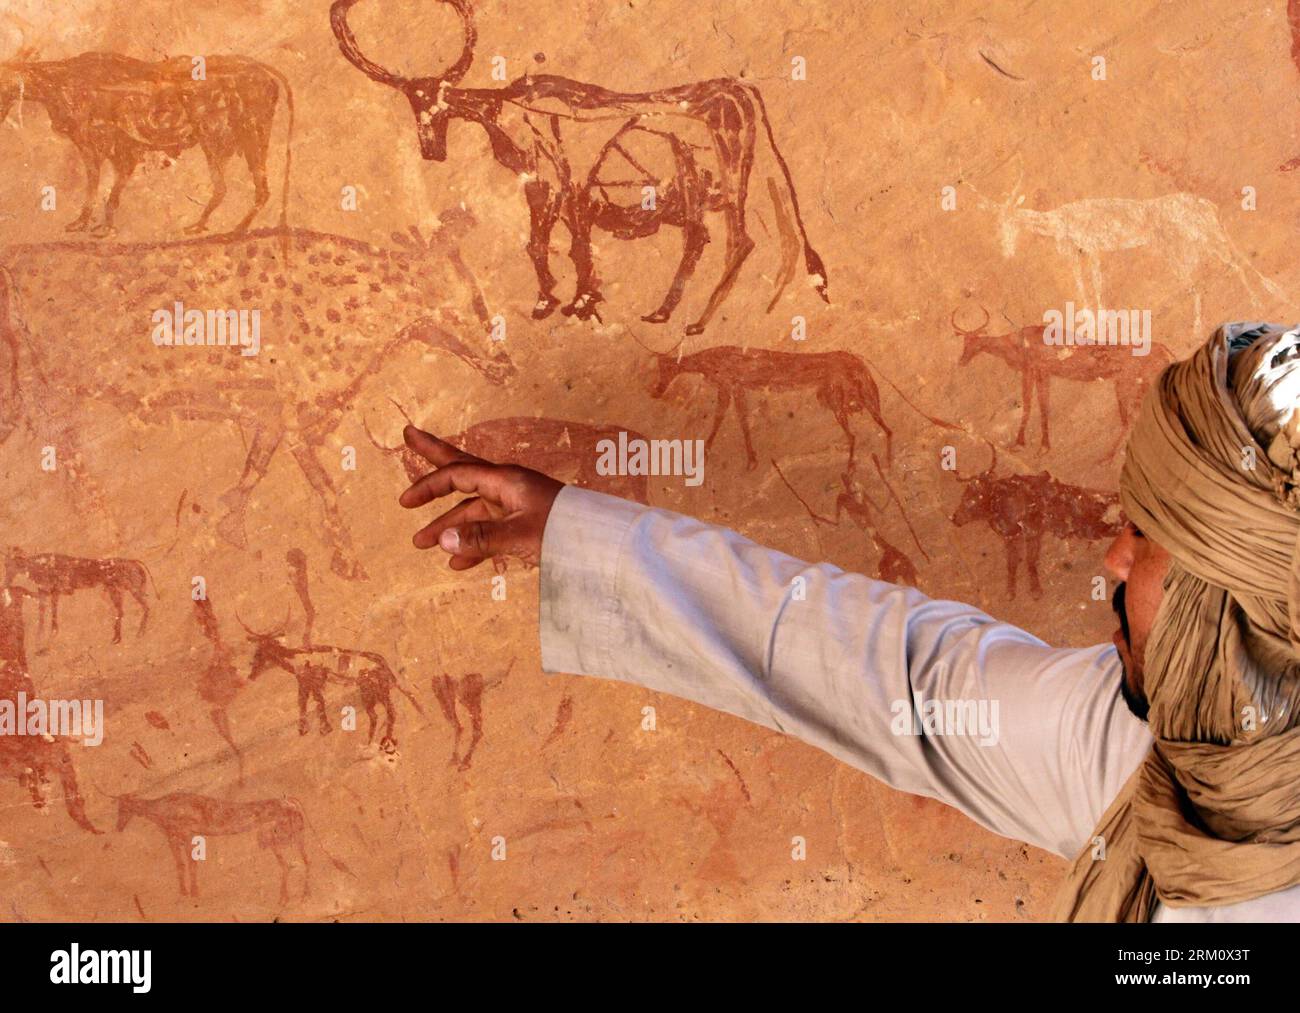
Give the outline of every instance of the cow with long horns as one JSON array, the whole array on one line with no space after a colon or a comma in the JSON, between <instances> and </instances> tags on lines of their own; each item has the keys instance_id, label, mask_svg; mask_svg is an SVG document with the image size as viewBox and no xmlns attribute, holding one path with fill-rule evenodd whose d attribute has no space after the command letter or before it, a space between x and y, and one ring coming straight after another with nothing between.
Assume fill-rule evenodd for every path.
<instances>
[{"instance_id":1,"label":"cow with long horns","mask_svg":"<svg viewBox=\"0 0 1300 1013\"><path fill-rule=\"evenodd\" d=\"M683 229L684 252L671 286L658 308L642 318L657 323L668 321L709 239L703 215L717 211L723 215L727 237L724 269L699 318L686 329L688 334L700 334L724 301L755 244L746 231L746 203L760 125L784 179L784 193L772 179L767 180L785 250L772 307L795 273L800 244L808 274L821 297L828 301L826 267L807 239L790 171L776 143L760 91L750 83L728 77L640 93L620 92L554 75L526 75L500 88L458 88L470 66L477 37L469 0L440 0L453 8L462 22L465 40L461 54L452 65L437 75L408 78L383 68L362 53L347 19L358 0L335 0L330 20L344 56L368 77L404 93L415 115L421 153L426 160L445 161L447 128L453 118L475 123L486 131L496 162L522 177L532 225L527 247L539 281L539 296L531 314L536 320L548 317L559 304L548 259L551 230L561 219L571 235L570 255L577 274L576 296L561 312L586 320L603 300L592 254L591 231L597 226L623 239L651 235L666 223ZM617 197L631 187L635 199Z\"/></svg>"}]
</instances>

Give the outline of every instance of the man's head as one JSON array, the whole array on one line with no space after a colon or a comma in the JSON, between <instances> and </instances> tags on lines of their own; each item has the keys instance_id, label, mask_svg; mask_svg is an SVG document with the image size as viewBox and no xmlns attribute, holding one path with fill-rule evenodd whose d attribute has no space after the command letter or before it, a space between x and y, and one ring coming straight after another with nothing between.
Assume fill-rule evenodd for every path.
<instances>
[{"instance_id":1,"label":"man's head","mask_svg":"<svg viewBox=\"0 0 1300 1013\"><path fill-rule=\"evenodd\" d=\"M1144 401L1130 435L1120 482L1121 505L1130 522L1107 552L1107 567L1122 581L1114 602L1122 623L1115 641L1124 665L1123 697L1150 728L1155 746L1106 812L1093 837L1106 840L1108 861L1097 862L1091 848L1081 851L1057 907L1057 917L1073 920L1149 921L1158 904L1209 906L1237 903L1300 884L1300 796L1295 787L1300 761L1300 328L1240 322L1223 326L1191 357L1166 367Z\"/></svg>"},{"instance_id":2,"label":"man's head","mask_svg":"<svg viewBox=\"0 0 1300 1013\"><path fill-rule=\"evenodd\" d=\"M1123 665L1122 691L1126 701L1135 715L1145 721L1149 706L1144 694L1144 657L1146 645L1163 597L1163 584L1170 565L1170 554L1130 522L1111 544L1105 556L1105 567L1120 583L1116 589L1112 604L1121 625L1113 638Z\"/></svg>"},{"instance_id":3,"label":"man's head","mask_svg":"<svg viewBox=\"0 0 1300 1013\"><path fill-rule=\"evenodd\" d=\"M1151 722L1156 736L1227 742L1243 737L1242 711L1278 709L1278 681L1300 660L1300 508L1300 332L1274 325L1234 324L1225 326L1193 356L1168 368L1147 397L1133 430L1121 479L1121 499L1130 522L1107 550L1106 567L1120 583L1113 603L1121 623L1114 639L1124 667L1123 692L1132 711Z\"/></svg>"}]
</instances>

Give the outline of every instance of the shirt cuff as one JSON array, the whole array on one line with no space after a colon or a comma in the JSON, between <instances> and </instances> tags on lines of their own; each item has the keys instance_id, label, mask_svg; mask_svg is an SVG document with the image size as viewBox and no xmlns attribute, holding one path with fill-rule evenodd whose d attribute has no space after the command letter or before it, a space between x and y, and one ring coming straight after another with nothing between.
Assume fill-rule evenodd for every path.
<instances>
[{"instance_id":1,"label":"shirt cuff","mask_svg":"<svg viewBox=\"0 0 1300 1013\"><path fill-rule=\"evenodd\" d=\"M562 489L553 504L543 536L540 573L539 622L542 670L547 673L562 672L586 675L609 675L611 671L609 646L610 632L617 607L616 582L624 545L635 524L651 508L630 501L569 485Z\"/></svg>"}]
</instances>

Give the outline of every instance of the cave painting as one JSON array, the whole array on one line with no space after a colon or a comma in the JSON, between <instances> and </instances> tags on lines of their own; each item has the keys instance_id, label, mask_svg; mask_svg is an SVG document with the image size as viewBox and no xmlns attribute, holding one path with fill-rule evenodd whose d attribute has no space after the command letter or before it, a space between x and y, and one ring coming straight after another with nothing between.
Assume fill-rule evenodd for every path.
<instances>
[{"instance_id":1,"label":"cave painting","mask_svg":"<svg viewBox=\"0 0 1300 1013\"><path fill-rule=\"evenodd\" d=\"M437 75L408 78L387 70L364 55L347 20L358 0L336 0L331 9L331 24L344 57L367 76L404 94L413 109L422 157L435 162L447 159L447 126L453 118L476 124L485 130L495 161L522 179L530 215L529 254L537 274L539 293L531 315L538 320L549 316L560 303L548 261L552 228L561 220L570 234L569 256L577 274L575 297L561 312L584 320L596 315L603 299L590 238L594 227L626 240L656 233L665 224L683 230L683 254L670 288L657 308L642 318L659 324L670 319L709 239L704 214L721 212L726 232L726 254L722 273L698 319L687 327L687 334L700 334L726 299L755 243L746 230L746 206L759 133L768 143L785 185L783 191L769 180L784 248L777 295L793 276L801 247L809 279L823 299L828 301L826 268L807 239L790 170L778 146L758 87L737 78L723 78L641 93L620 92L554 75L526 75L500 88L458 88L472 62L477 36L469 0L444 0L460 17L465 41L457 61Z\"/></svg>"},{"instance_id":2,"label":"cave painting","mask_svg":"<svg viewBox=\"0 0 1300 1013\"><path fill-rule=\"evenodd\" d=\"M514 663L513 658L503 674L486 681L480 673L470 673L457 677L445 673L432 678L432 689L443 714L453 729L453 747L449 763L461 771L470 770L474 752L483 737L483 695L485 690L496 686L505 681ZM464 729L459 716L459 709L462 705L465 709L471 723L470 742L465 752L461 754L461 742Z\"/></svg>"},{"instance_id":3,"label":"cave painting","mask_svg":"<svg viewBox=\"0 0 1300 1013\"><path fill-rule=\"evenodd\" d=\"M235 741L231 727L228 710L244 683L238 674L234 661L233 652L221 636L218 621L210 597L193 600L195 620L211 649L210 660L200 673L196 686L197 693L207 707L209 716L218 733L228 746L237 764L237 783L243 784L245 774L243 754Z\"/></svg>"},{"instance_id":4,"label":"cave painting","mask_svg":"<svg viewBox=\"0 0 1300 1013\"><path fill-rule=\"evenodd\" d=\"M125 594L129 594L139 606L142 613L137 635L143 634L149 615L145 581L152 581L146 566L138 560L110 558L100 559L83 558L53 553L29 553L18 547L9 547L4 556L4 585L12 585L18 579L26 580L35 586L39 602L38 633L44 627L46 603L50 606L51 635L58 633L58 602L60 595L69 595L83 589L100 588L108 595L114 611L113 643L120 643Z\"/></svg>"},{"instance_id":5,"label":"cave painting","mask_svg":"<svg viewBox=\"0 0 1300 1013\"><path fill-rule=\"evenodd\" d=\"M864 359L848 351L797 353L731 346L715 346L684 356L650 350L658 369L650 389L651 396L662 400L677 377L695 374L717 391L713 425L704 445L710 449L731 405L734 401L746 449L748 469L753 470L758 462L751 435L747 394L761 392L808 394L831 413L848 440L847 472L854 469L857 441L849 425L851 417L867 411L884 436L886 459L892 462L892 431L883 418L879 390ZM921 411L892 382L885 380L913 410L932 424L949 430L959 427Z\"/></svg>"},{"instance_id":6,"label":"cave painting","mask_svg":"<svg viewBox=\"0 0 1300 1013\"><path fill-rule=\"evenodd\" d=\"M281 215L283 226L287 208L293 122L293 96L287 81L277 70L241 56L180 57L152 63L108 53L89 53L57 62L16 61L0 64L0 121L15 104L38 103L46 108L52 129L74 143L85 167L87 194L83 209L66 229L102 236L111 234L122 194L131 176L151 152L176 160L187 149L200 148L207 160L213 191L198 220L184 230L192 234L206 231L209 219L226 196L225 167L234 155L244 159L255 186L254 204L232 231L245 231L271 197L267 163L273 123L281 94L289 111ZM100 221L91 223L105 162L114 168L113 184Z\"/></svg>"},{"instance_id":7,"label":"cave painting","mask_svg":"<svg viewBox=\"0 0 1300 1013\"><path fill-rule=\"evenodd\" d=\"M466 227L462 216L443 216L443 226L430 236L394 234L399 250L382 250L363 242L301 229L256 231L240 239L222 237L167 243L96 245L57 243L9 247L13 274L33 290L32 304L41 305L40 293L56 289L69 272L67 254L88 254L97 272L120 283L104 336L148 351L107 361L97 357L91 374L75 373L50 349L19 331L21 356L36 385L23 399L29 414L53 412L75 439L75 421L86 401L106 402L139 422L156 425L176 419L234 424L248 447L240 480L222 495L218 532L231 546L247 548L245 519L250 497L269 469L278 448L286 447L315 495L323 514L322 533L332 547L331 570L344 579L365 579L340 512L335 480L319 455L366 383L404 349L421 347L451 354L498 387L514 374L514 365L502 349L483 355L452 332L465 324L455 308L424 293L416 277L451 248ZM146 324L153 307L186 297L222 306L265 305L283 352L271 345L250 359L156 348L126 321ZM409 321L376 343L356 339L349 324L388 319ZM288 265L278 262L273 247L287 236L298 254ZM169 379L176 355L186 356L192 382ZM464 288L464 261L447 273ZM477 313L483 303L475 288L464 294ZM180 272L175 261L182 257L194 263L193 271ZM488 342L486 318L472 325ZM192 275L206 274L200 289Z\"/></svg>"},{"instance_id":8,"label":"cave painting","mask_svg":"<svg viewBox=\"0 0 1300 1013\"><path fill-rule=\"evenodd\" d=\"M289 864L284 853L296 851L302 864L303 880L302 897L310 894L310 865L305 848L304 831L305 818L300 803L294 798L270 799L248 802L230 802L190 792L176 792L161 797L150 799L131 794L116 796L118 811L116 830L122 833L135 816L153 822L165 837L175 863L181 896L198 897L197 868L200 863L191 857L195 837L216 837L256 831L258 847L272 850L281 871L280 903L289 902Z\"/></svg>"},{"instance_id":9,"label":"cave painting","mask_svg":"<svg viewBox=\"0 0 1300 1013\"><path fill-rule=\"evenodd\" d=\"M1023 560L1032 592L1036 597L1042 593L1037 566L1043 538L1048 533L1061 540L1077 539L1095 541L1116 537L1124 527L1118 494L1087 489L1061 482L1045 471L1034 475L995 476L997 456L995 451L985 472L969 477L956 476L964 486L960 503L950 519L958 527L982 520L1001 537L1006 555L1008 596L1015 597L1018 571Z\"/></svg>"},{"instance_id":10,"label":"cave painting","mask_svg":"<svg viewBox=\"0 0 1300 1013\"><path fill-rule=\"evenodd\" d=\"M57 778L63 794L64 805L69 816L81 829L94 834L102 833L88 819L66 739L51 736L0 734L0 778L13 777L28 796L31 805L39 812L47 812L51 798L53 778ZM20 692L29 700L39 697L28 671L25 638L24 603L37 594L21 587L0 586L0 697L8 700L17 712Z\"/></svg>"},{"instance_id":11,"label":"cave painting","mask_svg":"<svg viewBox=\"0 0 1300 1013\"><path fill-rule=\"evenodd\" d=\"M79 511L105 518L110 535L116 535L116 529L106 509L103 490L94 476L77 467L83 456L80 435L63 412L67 404L56 396L58 389L51 381L38 355L38 347L21 315L16 282L12 272L0 263L0 433L1 445L21 426L38 440L39 445L57 447L66 466L60 471L68 480ZM23 380L24 372L28 375L26 385Z\"/></svg>"},{"instance_id":12,"label":"cave painting","mask_svg":"<svg viewBox=\"0 0 1300 1013\"><path fill-rule=\"evenodd\" d=\"M1224 231L1215 203L1189 192L1180 192L1144 199L1102 197L1077 200L1049 210L1037 210L1020 206L1024 199L1019 192L1023 171L1006 200L997 206L981 196L979 200L996 211L1001 252L1005 259L1014 258L1021 235L1037 235L1051 240L1063 258L1070 258L1076 291L1088 306L1106 307L1101 282L1101 255L1150 246L1157 247L1162 262L1173 272L1182 290L1193 293L1196 335L1201 333L1201 295L1195 272L1205 263L1231 270L1250 297L1261 301L1263 292L1277 300L1286 300L1284 291L1260 272ZM1091 289L1085 284L1083 268L1087 268Z\"/></svg>"},{"instance_id":13,"label":"cave painting","mask_svg":"<svg viewBox=\"0 0 1300 1013\"><path fill-rule=\"evenodd\" d=\"M356 688L369 722L367 745L372 744L379 723L378 708L383 706L385 717L379 745L385 753L394 753L398 749L394 731L396 712L390 691L395 688L405 696L423 718L426 714L415 697L396 676L384 657L374 652L311 644L296 649L283 643L289 620L278 629L257 632L241 622L255 648L248 675L249 681L254 681L267 670L278 668L292 675L297 683L298 731L305 736L310 728L308 705L315 702L321 735L332 732L324 695L325 685L332 683Z\"/></svg>"},{"instance_id":14,"label":"cave painting","mask_svg":"<svg viewBox=\"0 0 1300 1013\"><path fill-rule=\"evenodd\" d=\"M306 555L301 548L293 547L286 552L286 561L291 581L304 613L303 644L311 643L316 613L310 592Z\"/></svg>"},{"instance_id":15,"label":"cave painting","mask_svg":"<svg viewBox=\"0 0 1300 1013\"><path fill-rule=\"evenodd\" d=\"M918 577L914 563L905 553L887 540L881 532L876 516L881 510L881 504L876 503L849 471L840 476L844 491L837 496L834 517L826 517L817 513L789 480L774 460L773 465L782 481L803 507L815 524L838 525L843 514L847 513L852 521L870 538L878 554L876 573L878 579L892 583L918 587ZM877 457L873 454L873 461L882 482L889 491L899 510L918 550L927 561L931 558L924 550L900 500L887 479Z\"/></svg>"},{"instance_id":16,"label":"cave painting","mask_svg":"<svg viewBox=\"0 0 1300 1013\"><path fill-rule=\"evenodd\" d=\"M1149 386L1174 357L1167 347L1152 341L1148 355L1134 357L1126 348L1103 345L1060 347L1044 342L1045 324L1034 324L1001 334L988 334L989 314L982 306L984 319L976 328L964 329L958 324L955 310L952 317L953 330L964 341L958 367L966 366L982 354L1000 360L1021 377L1021 419L1015 446L1024 446L1027 427L1036 399L1040 418L1040 445L1043 450L1049 449L1050 386L1053 379L1071 380L1080 382L1107 381L1113 385L1119 416L1116 438L1104 457L1112 458L1127 435L1130 412L1136 410Z\"/></svg>"},{"instance_id":17,"label":"cave painting","mask_svg":"<svg viewBox=\"0 0 1300 1013\"><path fill-rule=\"evenodd\" d=\"M603 440L618 440L619 433L626 433L628 439L646 439L634 431L617 427L542 417L509 417L479 422L458 433L439 437L468 454L497 463L522 465L588 489L648 504L648 478L643 475L601 475L596 468L599 452L596 445ZM403 444L388 446L379 442L366 425L367 436L377 449L398 459L408 480L413 483L429 470L429 463Z\"/></svg>"},{"instance_id":18,"label":"cave painting","mask_svg":"<svg viewBox=\"0 0 1300 1013\"><path fill-rule=\"evenodd\" d=\"M82 830L95 834L102 833L88 819L67 741L61 738L48 739L38 735L0 735L0 777L14 777L29 797L31 805L39 812L46 812L51 801L52 779L57 778L62 791L64 805L69 816ZM3 693L17 704L16 690L11 697L7 690Z\"/></svg>"}]
</instances>

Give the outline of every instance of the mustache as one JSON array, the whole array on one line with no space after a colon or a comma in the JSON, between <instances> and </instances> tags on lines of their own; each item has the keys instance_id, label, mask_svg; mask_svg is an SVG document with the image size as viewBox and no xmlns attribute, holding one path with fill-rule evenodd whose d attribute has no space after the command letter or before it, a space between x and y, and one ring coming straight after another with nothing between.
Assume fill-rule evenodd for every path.
<instances>
[{"instance_id":1,"label":"mustache","mask_svg":"<svg viewBox=\"0 0 1300 1013\"><path fill-rule=\"evenodd\" d=\"M1130 629L1126 609L1126 583L1122 582L1117 585L1112 597L1112 608L1119 618L1121 632L1126 644L1131 648Z\"/></svg>"}]
</instances>

